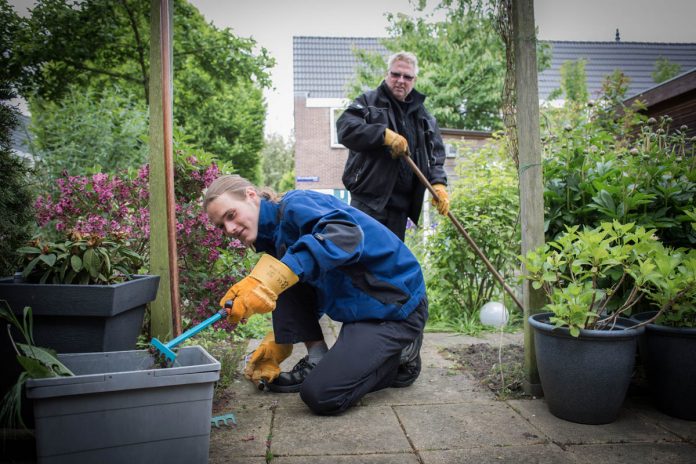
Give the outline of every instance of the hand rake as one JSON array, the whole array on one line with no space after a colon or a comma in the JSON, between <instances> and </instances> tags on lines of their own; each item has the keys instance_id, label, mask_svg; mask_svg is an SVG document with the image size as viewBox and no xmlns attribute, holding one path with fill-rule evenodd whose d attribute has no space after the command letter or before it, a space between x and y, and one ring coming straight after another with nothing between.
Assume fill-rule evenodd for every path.
<instances>
[{"instance_id":1,"label":"hand rake","mask_svg":"<svg viewBox=\"0 0 696 464\"><path fill-rule=\"evenodd\" d=\"M177 355L173 349L184 341L200 332L221 319L227 316L227 309L232 307L233 300L228 300L223 308L215 314L204 321L193 327L167 343L162 342L154 337L151 341L149 351L158 358L161 358L167 366L173 365Z\"/></svg>"}]
</instances>

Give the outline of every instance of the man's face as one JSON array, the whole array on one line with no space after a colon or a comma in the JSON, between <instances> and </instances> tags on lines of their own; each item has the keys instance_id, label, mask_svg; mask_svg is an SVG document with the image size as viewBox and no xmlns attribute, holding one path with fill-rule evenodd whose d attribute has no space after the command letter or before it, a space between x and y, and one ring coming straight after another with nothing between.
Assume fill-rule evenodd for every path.
<instances>
[{"instance_id":1,"label":"man's face","mask_svg":"<svg viewBox=\"0 0 696 464\"><path fill-rule=\"evenodd\" d=\"M415 85L416 77L413 66L405 61L395 61L387 74L385 81L395 98L400 101L405 101L407 97Z\"/></svg>"}]
</instances>

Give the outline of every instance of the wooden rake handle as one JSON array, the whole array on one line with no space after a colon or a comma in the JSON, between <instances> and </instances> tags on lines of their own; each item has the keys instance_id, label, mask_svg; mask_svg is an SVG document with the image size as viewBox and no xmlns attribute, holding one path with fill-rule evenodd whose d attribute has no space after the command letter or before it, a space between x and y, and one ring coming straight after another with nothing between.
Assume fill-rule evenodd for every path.
<instances>
[{"instance_id":1,"label":"wooden rake handle","mask_svg":"<svg viewBox=\"0 0 696 464\"><path fill-rule=\"evenodd\" d=\"M461 224L451 211L448 211L447 217L451 220L455 227L462 235L478 257L481 259L487 268L510 296L520 309L524 312L524 307L510 286L506 284L503 278L490 262ZM428 190L436 201L439 201L439 197L433 187L417 166L408 153L404 158L421 182Z\"/></svg>"}]
</instances>

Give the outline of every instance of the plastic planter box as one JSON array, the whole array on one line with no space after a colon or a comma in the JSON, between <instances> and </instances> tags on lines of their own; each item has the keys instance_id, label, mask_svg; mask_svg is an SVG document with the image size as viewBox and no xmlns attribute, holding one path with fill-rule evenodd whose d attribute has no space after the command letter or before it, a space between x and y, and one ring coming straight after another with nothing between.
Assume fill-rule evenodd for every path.
<instances>
[{"instance_id":1,"label":"plastic planter box","mask_svg":"<svg viewBox=\"0 0 696 464\"><path fill-rule=\"evenodd\" d=\"M11 278L0 278L0 299L6 300L13 311L20 317L25 306L31 306L34 320L34 340L38 346L50 347L60 353L70 353L130 350L134 349L142 324L146 304L155 299L160 279L159 275L135 275L131 281L108 285L39 284L31 283L13 282Z\"/></svg>"},{"instance_id":2,"label":"plastic planter box","mask_svg":"<svg viewBox=\"0 0 696 464\"><path fill-rule=\"evenodd\" d=\"M163 369L153 369L153 357L146 351L128 351L97 353L60 354L59 359L75 373L74 377L36 379L27 381L27 397L33 400L37 457L39 463L67 463L90 462L99 463L168 462L207 463L208 456L214 383L219 379L220 363L199 346L193 346L180 349L175 367Z\"/></svg>"},{"instance_id":3,"label":"plastic planter box","mask_svg":"<svg viewBox=\"0 0 696 464\"><path fill-rule=\"evenodd\" d=\"M147 303L155 299L160 279L159 275L136 275L132 280L116 284L106 285L42 284L15 282L10 278L0 278L0 299L7 301L13 311L20 319L25 306L32 306L34 340L37 346L52 348L59 353L85 353L89 352L134 350L140 332ZM2 330L0 334L0 363L3 367L3 374L0 378L0 397L15 383L22 369L16 360L15 353L6 331ZM15 341L25 342L14 328L13 335Z\"/></svg>"}]
</instances>

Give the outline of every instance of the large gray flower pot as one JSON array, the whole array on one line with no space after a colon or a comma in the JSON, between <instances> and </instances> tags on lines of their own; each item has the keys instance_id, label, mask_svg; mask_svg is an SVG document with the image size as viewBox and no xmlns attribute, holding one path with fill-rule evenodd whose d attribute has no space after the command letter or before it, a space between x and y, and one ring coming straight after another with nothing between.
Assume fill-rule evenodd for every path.
<instances>
[{"instance_id":1,"label":"large gray flower pot","mask_svg":"<svg viewBox=\"0 0 696 464\"><path fill-rule=\"evenodd\" d=\"M529 321L534 330L535 347L538 370L545 399L551 413L556 416L567 421L585 424L606 424L616 420L624 401L634 368L638 337L645 328L630 328L637 323L628 319L620 318L616 330L581 330L579 337L572 337L567 328L557 328L548 322L551 313L542 313L530 316Z\"/></svg>"},{"instance_id":2,"label":"large gray flower pot","mask_svg":"<svg viewBox=\"0 0 696 464\"><path fill-rule=\"evenodd\" d=\"M645 333L640 337L639 348L640 358L646 370L651 397L653 402L658 409L671 416L696 422L696 328L690 328L672 327L651 323L645 326ZM637 314L631 318L642 323L654 316L655 312L651 311Z\"/></svg>"}]
</instances>

